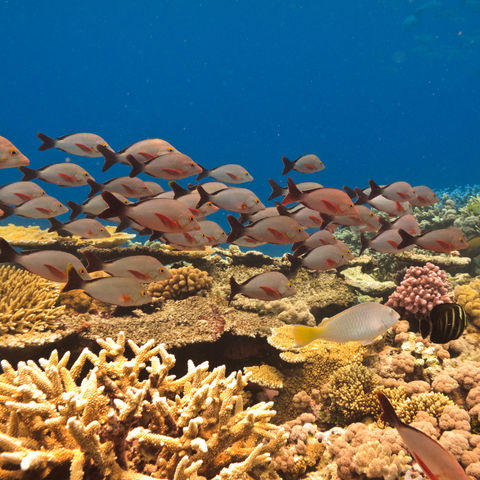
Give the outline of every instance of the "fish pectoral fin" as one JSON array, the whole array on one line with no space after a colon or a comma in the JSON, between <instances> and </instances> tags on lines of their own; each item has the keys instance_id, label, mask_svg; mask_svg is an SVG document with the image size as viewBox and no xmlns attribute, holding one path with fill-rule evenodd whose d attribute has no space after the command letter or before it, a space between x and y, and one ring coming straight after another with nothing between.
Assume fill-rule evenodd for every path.
<instances>
[{"instance_id":1,"label":"fish pectoral fin","mask_svg":"<svg viewBox=\"0 0 480 480\"><path fill-rule=\"evenodd\" d=\"M123 303L127 303L127 302L131 301L131 297L129 295L123 294L121 296L121 300Z\"/></svg>"},{"instance_id":2,"label":"fish pectoral fin","mask_svg":"<svg viewBox=\"0 0 480 480\"><path fill-rule=\"evenodd\" d=\"M322 328L316 327L310 327L301 325L297 325L292 327L292 331L296 347L302 347L321 337Z\"/></svg>"},{"instance_id":3,"label":"fish pectoral fin","mask_svg":"<svg viewBox=\"0 0 480 480\"><path fill-rule=\"evenodd\" d=\"M72 176L62 172L61 172L57 174L60 177L64 180L70 183L75 183L76 180L75 177Z\"/></svg>"},{"instance_id":4,"label":"fish pectoral fin","mask_svg":"<svg viewBox=\"0 0 480 480\"><path fill-rule=\"evenodd\" d=\"M336 206L331 202L329 200L323 199L322 202L331 212L336 213L337 213L338 210Z\"/></svg>"},{"instance_id":5,"label":"fish pectoral fin","mask_svg":"<svg viewBox=\"0 0 480 480\"><path fill-rule=\"evenodd\" d=\"M155 211L155 216L161 220L161 222L170 227L178 227L178 223L167 216L163 214L156 212Z\"/></svg>"},{"instance_id":6,"label":"fish pectoral fin","mask_svg":"<svg viewBox=\"0 0 480 480\"><path fill-rule=\"evenodd\" d=\"M183 173L182 170L178 169L168 168L163 168L162 170L166 173L170 175L180 175Z\"/></svg>"},{"instance_id":7,"label":"fish pectoral fin","mask_svg":"<svg viewBox=\"0 0 480 480\"><path fill-rule=\"evenodd\" d=\"M227 172L227 175L234 180L237 180L239 177L236 175L229 172Z\"/></svg>"},{"instance_id":8,"label":"fish pectoral fin","mask_svg":"<svg viewBox=\"0 0 480 480\"><path fill-rule=\"evenodd\" d=\"M139 271L131 269L129 269L128 272L134 276L136 278L140 280L146 280L150 278L150 276Z\"/></svg>"},{"instance_id":9,"label":"fish pectoral fin","mask_svg":"<svg viewBox=\"0 0 480 480\"><path fill-rule=\"evenodd\" d=\"M67 276L65 272L54 266L49 264L45 264L44 266L52 273L52 275L59 279L60 281L64 282Z\"/></svg>"},{"instance_id":10,"label":"fish pectoral fin","mask_svg":"<svg viewBox=\"0 0 480 480\"><path fill-rule=\"evenodd\" d=\"M75 144L75 145L82 150L89 153L96 151L91 147L89 147L86 145L78 143Z\"/></svg>"},{"instance_id":11,"label":"fish pectoral fin","mask_svg":"<svg viewBox=\"0 0 480 480\"><path fill-rule=\"evenodd\" d=\"M425 473L428 475L431 480L440 480L426 465L416 452L412 452L415 459Z\"/></svg>"},{"instance_id":12,"label":"fish pectoral fin","mask_svg":"<svg viewBox=\"0 0 480 480\"><path fill-rule=\"evenodd\" d=\"M277 229L270 227L267 228L267 229L275 238L280 239L282 240L286 238L285 234L280 231Z\"/></svg>"},{"instance_id":13,"label":"fish pectoral fin","mask_svg":"<svg viewBox=\"0 0 480 480\"><path fill-rule=\"evenodd\" d=\"M398 242L396 242L393 240L387 240L387 244L388 242L392 247L397 248L398 248Z\"/></svg>"},{"instance_id":14,"label":"fish pectoral fin","mask_svg":"<svg viewBox=\"0 0 480 480\"><path fill-rule=\"evenodd\" d=\"M149 160L157 157L153 154L152 154L145 152L139 152L138 154L142 156L146 159Z\"/></svg>"},{"instance_id":15,"label":"fish pectoral fin","mask_svg":"<svg viewBox=\"0 0 480 480\"><path fill-rule=\"evenodd\" d=\"M437 244L442 248L447 249L451 249L452 247L453 246L449 243L442 240L437 240Z\"/></svg>"},{"instance_id":16,"label":"fish pectoral fin","mask_svg":"<svg viewBox=\"0 0 480 480\"><path fill-rule=\"evenodd\" d=\"M327 258L326 261L326 265L330 267L332 267L336 265L336 264L335 260L331 259L332 258Z\"/></svg>"},{"instance_id":17,"label":"fish pectoral fin","mask_svg":"<svg viewBox=\"0 0 480 480\"><path fill-rule=\"evenodd\" d=\"M315 169L315 166L311 164L306 163L305 166L307 169L311 170L311 171Z\"/></svg>"},{"instance_id":18,"label":"fish pectoral fin","mask_svg":"<svg viewBox=\"0 0 480 480\"><path fill-rule=\"evenodd\" d=\"M277 290L267 286L260 286L260 287L269 297L276 298L280 298L281 296L280 292Z\"/></svg>"}]
</instances>

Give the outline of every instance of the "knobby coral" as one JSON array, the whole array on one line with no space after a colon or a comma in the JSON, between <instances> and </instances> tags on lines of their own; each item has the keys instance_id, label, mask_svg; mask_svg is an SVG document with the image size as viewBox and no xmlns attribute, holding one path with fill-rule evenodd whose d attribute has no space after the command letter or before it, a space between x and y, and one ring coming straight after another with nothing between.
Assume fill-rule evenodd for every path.
<instances>
[{"instance_id":1,"label":"knobby coral","mask_svg":"<svg viewBox=\"0 0 480 480\"><path fill-rule=\"evenodd\" d=\"M207 362L197 366L189 361L187 374L179 378L169 374L176 358L151 340L140 347L130 340L127 344L133 352L133 358L127 358L125 336L121 332L116 339L97 340L102 349L98 355L85 348L69 369L69 351L61 359L54 350L48 359L41 359L38 366L34 361L20 362L16 370L5 359L1 363L4 372L0 377L0 452L0 479L33 478L41 479L56 473L66 479L69 467L71 480L86 478L111 479L127 479L224 480L277 479L269 458L285 441L285 434L282 428L269 422L273 414L272 403L260 403L244 409L241 395L249 377L237 371L226 377L224 365L209 372ZM86 376L81 379L82 371L87 371Z\"/></svg>"},{"instance_id":2,"label":"knobby coral","mask_svg":"<svg viewBox=\"0 0 480 480\"><path fill-rule=\"evenodd\" d=\"M480 316L480 279L476 277L473 281L466 285L460 285L456 286L455 290L455 294L456 302L463 306L467 313L474 318L475 323L477 323Z\"/></svg>"}]
</instances>

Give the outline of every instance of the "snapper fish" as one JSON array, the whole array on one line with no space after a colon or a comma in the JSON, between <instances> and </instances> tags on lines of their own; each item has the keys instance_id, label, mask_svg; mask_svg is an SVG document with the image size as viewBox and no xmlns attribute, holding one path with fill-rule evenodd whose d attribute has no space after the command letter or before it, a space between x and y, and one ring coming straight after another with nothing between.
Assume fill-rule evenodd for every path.
<instances>
[{"instance_id":1,"label":"snapper fish","mask_svg":"<svg viewBox=\"0 0 480 480\"><path fill-rule=\"evenodd\" d=\"M209 201L206 202L197 208L200 201L200 194L195 190L189 190L183 189L180 185L173 181L168 183L172 190L174 199L178 200L186 205L194 215L198 219L203 218L219 210L219 208ZM159 195L166 195L171 192L164 192L164 194Z\"/></svg>"},{"instance_id":2,"label":"snapper fish","mask_svg":"<svg viewBox=\"0 0 480 480\"><path fill-rule=\"evenodd\" d=\"M415 197L410 200L411 205L418 206L427 206L435 204L439 202L439 198L433 191L433 190L426 186L421 185L413 187L415 193Z\"/></svg>"},{"instance_id":3,"label":"snapper fish","mask_svg":"<svg viewBox=\"0 0 480 480\"><path fill-rule=\"evenodd\" d=\"M410 202L402 202L391 200L387 198L382 195L377 196L371 200L368 197L364 192L357 188L356 191L358 198L355 204L360 205L367 203L378 210L382 211L392 216L398 216L412 213L411 212Z\"/></svg>"},{"instance_id":4,"label":"snapper fish","mask_svg":"<svg viewBox=\"0 0 480 480\"><path fill-rule=\"evenodd\" d=\"M279 196L284 196L288 194L288 187L282 187L278 184L272 179L268 179L269 183L272 189L272 191L267 200L271 200ZM297 188L302 191L312 190L318 188L323 188L323 185L316 182L301 182L296 184Z\"/></svg>"},{"instance_id":5,"label":"snapper fish","mask_svg":"<svg viewBox=\"0 0 480 480\"><path fill-rule=\"evenodd\" d=\"M225 183L219 182L205 182L197 185L190 183L188 185L188 189L191 190L196 190L198 186L201 186L207 193L212 194L218 191L229 187Z\"/></svg>"},{"instance_id":6,"label":"snapper fish","mask_svg":"<svg viewBox=\"0 0 480 480\"><path fill-rule=\"evenodd\" d=\"M208 241L204 232L200 230L177 233L168 233L154 232L150 239L154 239L159 238L169 245L180 250L203 250L208 243Z\"/></svg>"},{"instance_id":7,"label":"snapper fish","mask_svg":"<svg viewBox=\"0 0 480 480\"><path fill-rule=\"evenodd\" d=\"M240 223L253 223L263 218L278 216L279 212L277 206L273 207L267 207L264 209L251 214L240 214L238 219Z\"/></svg>"},{"instance_id":8,"label":"snapper fish","mask_svg":"<svg viewBox=\"0 0 480 480\"><path fill-rule=\"evenodd\" d=\"M312 173L320 171L324 169L325 167L323 163L319 158L319 157L313 154L309 154L298 157L295 161L290 161L287 157L283 156L282 160L284 167L282 173L283 176L292 170L302 173Z\"/></svg>"},{"instance_id":9,"label":"snapper fish","mask_svg":"<svg viewBox=\"0 0 480 480\"><path fill-rule=\"evenodd\" d=\"M281 215L263 218L251 224L244 226L232 215L228 215L227 219L232 229L227 238L227 242L231 243L243 236L247 235L261 242L265 242L275 244L288 244L305 240L308 236L303 227L292 217Z\"/></svg>"},{"instance_id":10,"label":"snapper fish","mask_svg":"<svg viewBox=\"0 0 480 480\"><path fill-rule=\"evenodd\" d=\"M255 238L251 237L248 235L242 235L242 236L232 242L231 243L235 245L244 247L249 248L265 245L267 243L255 239Z\"/></svg>"},{"instance_id":11,"label":"snapper fish","mask_svg":"<svg viewBox=\"0 0 480 480\"><path fill-rule=\"evenodd\" d=\"M200 229L205 235L208 245L212 246L216 246L223 243L226 243L228 237L222 227L215 222L210 220L199 220Z\"/></svg>"},{"instance_id":12,"label":"snapper fish","mask_svg":"<svg viewBox=\"0 0 480 480\"><path fill-rule=\"evenodd\" d=\"M154 257L146 255L135 255L123 257L108 261L103 261L96 255L89 251L84 251L83 255L87 260L87 272L103 271L114 277L132 278L142 282L147 283L166 280L172 277L171 273L159 260Z\"/></svg>"},{"instance_id":13,"label":"snapper fish","mask_svg":"<svg viewBox=\"0 0 480 480\"><path fill-rule=\"evenodd\" d=\"M12 168L29 165L29 159L24 155L7 139L1 136L0 137L0 169L7 168Z\"/></svg>"},{"instance_id":14,"label":"snapper fish","mask_svg":"<svg viewBox=\"0 0 480 480\"><path fill-rule=\"evenodd\" d=\"M235 280L233 276L230 279L230 287L231 289L228 301L229 306L235 296L239 294L243 295L247 297L265 301L276 300L294 295L296 291L287 277L279 271L272 271L270 272L264 272L253 276L240 284Z\"/></svg>"},{"instance_id":15,"label":"snapper fish","mask_svg":"<svg viewBox=\"0 0 480 480\"><path fill-rule=\"evenodd\" d=\"M324 226L325 222L325 217L328 217L310 208L300 204L288 209L278 203L277 209L279 209L280 214L289 216L297 221L301 225L306 228L320 228Z\"/></svg>"},{"instance_id":16,"label":"snapper fish","mask_svg":"<svg viewBox=\"0 0 480 480\"><path fill-rule=\"evenodd\" d=\"M19 205L29 200L46 195L45 191L41 187L34 183L29 181L20 181L5 185L0 188L0 202L9 205Z\"/></svg>"},{"instance_id":17,"label":"snapper fish","mask_svg":"<svg viewBox=\"0 0 480 480\"><path fill-rule=\"evenodd\" d=\"M88 180L93 180L93 177L82 167L73 163L58 163L45 166L37 170L31 169L27 167L18 167L24 175L21 181L29 181L37 178L49 183L64 187L79 186L86 185Z\"/></svg>"},{"instance_id":18,"label":"snapper fish","mask_svg":"<svg viewBox=\"0 0 480 480\"><path fill-rule=\"evenodd\" d=\"M377 391L376 394L380 404L382 411L380 418L383 421L390 424L395 428L420 467L430 480L469 480L465 472L453 455L438 442L423 432L402 422L399 418L390 402L384 393Z\"/></svg>"},{"instance_id":19,"label":"snapper fish","mask_svg":"<svg viewBox=\"0 0 480 480\"><path fill-rule=\"evenodd\" d=\"M260 210L263 210L265 207L255 194L250 190L238 187L228 187L210 194L204 190L202 186L198 186L197 190L200 195L200 199L196 207L199 208L204 204L210 201L211 203L219 208L239 213L253 213Z\"/></svg>"},{"instance_id":20,"label":"snapper fish","mask_svg":"<svg viewBox=\"0 0 480 480\"><path fill-rule=\"evenodd\" d=\"M311 270L324 271L337 268L344 265L350 260L354 258L347 246L341 242L336 242L338 243L319 246L308 251L303 257L287 254L287 257L291 264L290 272L294 273L302 266Z\"/></svg>"},{"instance_id":21,"label":"snapper fish","mask_svg":"<svg viewBox=\"0 0 480 480\"><path fill-rule=\"evenodd\" d=\"M465 234L459 229L455 227L449 227L447 228L434 230L415 237L403 230L399 230L400 235L402 240L398 248L401 249L411 245L415 245L426 250L443 253L448 253L453 251L468 248L468 243Z\"/></svg>"},{"instance_id":22,"label":"snapper fish","mask_svg":"<svg viewBox=\"0 0 480 480\"><path fill-rule=\"evenodd\" d=\"M361 246L359 254L361 255L365 249L369 248L382 253L397 253L406 249L406 247L400 247L400 243L402 242L402 238L400 234L400 230L396 228L390 228L378 234L371 239L367 239L363 233L361 233L360 238Z\"/></svg>"},{"instance_id":23,"label":"snapper fish","mask_svg":"<svg viewBox=\"0 0 480 480\"><path fill-rule=\"evenodd\" d=\"M96 146L101 145L109 149L111 148L103 138L95 134L87 133L80 133L65 135L55 139L39 132L36 136L43 142L37 150L43 151L52 148L56 148L67 153L80 156L93 158L103 156L98 150Z\"/></svg>"},{"instance_id":24,"label":"snapper fish","mask_svg":"<svg viewBox=\"0 0 480 480\"><path fill-rule=\"evenodd\" d=\"M99 192L106 191L113 193L117 193L127 198L143 198L152 196L153 192L141 179L128 177L124 176L115 178L100 184L91 179L87 180L91 190L88 197L90 197Z\"/></svg>"},{"instance_id":25,"label":"snapper fish","mask_svg":"<svg viewBox=\"0 0 480 480\"><path fill-rule=\"evenodd\" d=\"M337 240L331 232L327 230L320 230L310 235L305 241L297 242L293 243L291 250L296 251L302 249L304 254L307 251L319 246L336 244ZM301 254L299 251L299 255Z\"/></svg>"},{"instance_id":26,"label":"snapper fish","mask_svg":"<svg viewBox=\"0 0 480 480\"><path fill-rule=\"evenodd\" d=\"M164 192L164 191L163 187L156 182L150 181L144 181L145 185L152 191L152 195L154 196Z\"/></svg>"},{"instance_id":27,"label":"snapper fish","mask_svg":"<svg viewBox=\"0 0 480 480\"><path fill-rule=\"evenodd\" d=\"M80 260L75 256L67 252L55 250L42 250L31 252L18 252L12 248L10 244L4 239L0 237L0 263L16 263L30 272L48 280L55 282L65 282L67 279L67 268L69 264L73 265L79 273L80 277L86 280L90 277Z\"/></svg>"},{"instance_id":28,"label":"snapper fish","mask_svg":"<svg viewBox=\"0 0 480 480\"><path fill-rule=\"evenodd\" d=\"M14 207L1 204L0 205L4 213L2 218L6 218L12 215L16 215L28 218L49 218L58 216L64 213L68 212L68 208L55 198L47 195L44 195L40 197L34 198Z\"/></svg>"},{"instance_id":29,"label":"snapper fish","mask_svg":"<svg viewBox=\"0 0 480 480\"><path fill-rule=\"evenodd\" d=\"M332 317L324 319L317 327L310 327L301 325L293 326L292 331L295 341L297 347L302 347L318 339L342 343L353 341L366 345L371 343L379 336L383 334L400 319L400 315L396 311L389 307L375 302L365 302L349 308Z\"/></svg>"},{"instance_id":30,"label":"snapper fish","mask_svg":"<svg viewBox=\"0 0 480 480\"><path fill-rule=\"evenodd\" d=\"M208 176L220 182L223 182L237 184L253 181L253 178L250 174L245 168L240 165L236 164L226 164L210 169L206 169L202 166L198 164L202 171L197 175L196 180L200 180Z\"/></svg>"},{"instance_id":31,"label":"snapper fish","mask_svg":"<svg viewBox=\"0 0 480 480\"><path fill-rule=\"evenodd\" d=\"M133 278L113 277L105 277L88 280L83 279L72 265L69 265L67 270L68 276L67 282L61 291L64 292L80 289L93 298L102 302L119 306L138 306L151 303L153 299L149 293L141 287L143 285Z\"/></svg>"},{"instance_id":32,"label":"snapper fish","mask_svg":"<svg viewBox=\"0 0 480 480\"><path fill-rule=\"evenodd\" d=\"M411 185L404 181L399 181L391 183L382 187L378 185L372 180L369 181L370 189L370 194L368 195L369 201L381 195L386 198L393 201L404 202L409 202L415 198L415 192Z\"/></svg>"},{"instance_id":33,"label":"snapper fish","mask_svg":"<svg viewBox=\"0 0 480 480\"><path fill-rule=\"evenodd\" d=\"M411 214L407 214L402 216L391 222L383 218L380 219L381 227L377 233L382 233L387 230L392 229L401 229L405 231L411 235L420 235L422 231L415 217Z\"/></svg>"},{"instance_id":34,"label":"snapper fish","mask_svg":"<svg viewBox=\"0 0 480 480\"><path fill-rule=\"evenodd\" d=\"M111 236L104 226L97 220L90 218L83 218L64 223L60 222L54 218L48 218L51 225L48 231L51 232L58 232L63 231L82 238L90 239L107 238Z\"/></svg>"},{"instance_id":35,"label":"snapper fish","mask_svg":"<svg viewBox=\"0 0 480 480\"><path fill-rule=\"evenodd\" d=\"M128 155L132 155L138 161L142 162L152 159L161 155L177 151L171 144L164 140L156 138L152 139L147 139L139 141L117 152L112 151L109 147L102 145L97 145L97 150L104 156L105 160L102 170L103 172L107 170L116 163L121 163L129 165L127 158Z\"/></svg>"},{"instance_id":36,"label":"snapper fish","mask_svg":"<svg viewBox=\"0 0 480 480\"><path fill-rule=\"evenodd\" d=\"M122 220L119 227L122 228L122 222L128 222L130 220L144 227L161 232L172 233L178 233L201 229L193 215L184 204L177 200L165 198L157 199L148 199L134 204L126 205L109 192L105 191L101 195L108 205L107 209L98 215L99 218L106 219L113 217L118 217Z\"/></svg>"},{"instance_id":37,"label":"snapper fish","mask_svg":"<svg viewBox=\"0 0 480 480\"><path fill-rule=\"evenodd\" d=\"M127 160L132 167L129 177L135 177L142 172L154 177L163 179L172 180L182 179L199 173L201 169L191 158L180 152L177 151L164 154L142 162L138 161L133 155L128 155Z\"/></svg>"},{"instance_id":38,"label":"snapper fish","mask_svg":"<svg viewBox=\"0 0 480 480\"><path fill-rule=\"evenodd\" d=\"M70 216L70 220L76 218L79 214L83 213L88 217L95 217L108 208L108 205L101 195L97 195L87 199L86 201L81 204L78 204L72 201L66 201L72 212ZM120 194L113 192L111 192L116 198L125 204L129 204L130 203L127 198Z\"/></svg>"}]
</instances>

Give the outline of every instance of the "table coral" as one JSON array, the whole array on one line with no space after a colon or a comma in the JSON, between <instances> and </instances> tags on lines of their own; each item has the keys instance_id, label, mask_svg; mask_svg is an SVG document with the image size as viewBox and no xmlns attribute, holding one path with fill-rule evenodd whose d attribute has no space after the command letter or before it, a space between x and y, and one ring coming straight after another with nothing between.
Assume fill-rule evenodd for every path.
<instances>
[{"instance_id":1,"label":"table coral","mask_svg":"<svg viewBox=\"0 0 480 480\"><path fill-rule=\"evenodd\" d=\"M47 360L19 362L16 369L5 360L1 362L3 373L0 380L0 478L13 479L26 477L41 479L62 471L65 479L69 467L71 480L80 480L84 478L131 480L144 480L156 478L180 480L249 480L253 477L273 480L279 478L273 469L270 459L286 440L283 429L270 423L273 414L272 403L259 403L244 409L242 393L249 377L235 371L226 377L224 365L209 371L207 361L195 367L189 360L187 374L178 378L170 373L176 358L151 340L140 347L130 340L127 347L134 353L132 358L126 356L127 341L121 332L117 339L98 340L101 350L98 355L85 348L72 364L69 351L60 358L55 350Z\"/></svg>"},{"instance_id":2,"label":"table coral","mask_svg":"<svg viewBox=\"0 0 480 480\"><path fill-rule=\"evenodd\" d=\"M0 333L22 333L30 331L42 331L53 327L66 309L62 306L55 306L59 296L59 287L57 283L51 282L27 271L11 265L1 265L0 270Z\"/></svg>"}]
</instances>

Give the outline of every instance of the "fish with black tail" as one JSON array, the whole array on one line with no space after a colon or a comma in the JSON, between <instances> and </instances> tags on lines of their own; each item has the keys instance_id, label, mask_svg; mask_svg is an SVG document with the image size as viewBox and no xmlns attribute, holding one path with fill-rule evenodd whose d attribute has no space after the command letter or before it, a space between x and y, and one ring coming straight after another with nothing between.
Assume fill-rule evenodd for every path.
<instances>
[{"instance_id":1,"label":"fish with black tail","mask_svg":"<svg viewBox=\"0 0 480 480\"><path fill-rule=\"evenodd\" d=\"M325 167L323 163L319 158L319 157L313 154L308 154L298 157L295 161L290 161L287 157L283 156L282 161L284 165L284 168L281 175L285 175L292 170L296 171L300 173L312 173L320 171L324 169Z\"/></svg>"},{"instance_id":2,"label":"fish with black tail","mask_svg":"<svg viewBox=\"0 0 480 480\"><path fill-rule=\"evenodd\" d=\"M240 165L236 164L226 164L210 169L206 169L199 164L197 165L203 170L197 175L196 180L200 180L208 176L209 177L215 180L228 183L237 184L253 181L253 178L250 174L245 168Z\"/></svg>"},{"instance_id":3,"label":"fish with black tail","mask_svg":"<svg viewBox=\"0 0 480 480\"><path fill-rule=\"evenodd\" d=\"M36 136L43 142L38 149L38 150L42 151L53 148L63 151L70 154L86 157L101 157L103 154L98 151L97 146L101 145L106 148L110 149L111 148L103 138L95 134L87 133L79 133L66 135L58 137L55 139L39 132Z\"/></svg>"},{"instance_id":4,"label":"fish with black tail","mask_svg":"<svg viewBox=\"0 0 480 480\"><path fill-rule=\"evenodd\" d=\"M464 331L467 325L468 316L463 307L455 303L442 303L433 307L429 314L428 319L421 320L420 327L420 331L424 339L430 334L430 341L434 343L446 343L452 340L458 339Z\"/></svg>"}]
</instances>

